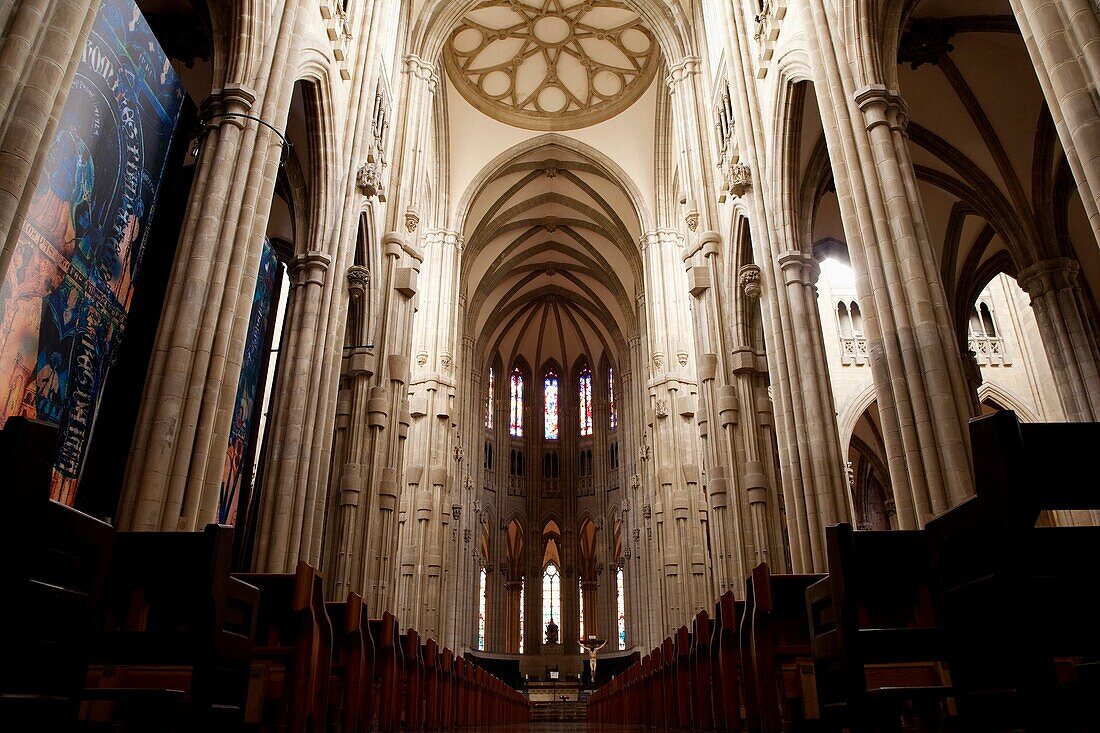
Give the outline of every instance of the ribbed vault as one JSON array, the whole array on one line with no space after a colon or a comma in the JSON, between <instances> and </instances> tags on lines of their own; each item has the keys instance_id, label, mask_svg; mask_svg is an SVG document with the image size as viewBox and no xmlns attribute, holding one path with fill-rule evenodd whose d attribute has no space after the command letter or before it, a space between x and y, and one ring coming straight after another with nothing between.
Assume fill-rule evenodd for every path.
<instances>
[{"instance_id":1,"label":"ribbed vault","mask_svg":"<svg viewBox=\"0 0 1100 733\"><path fill-rule=\"evenodd\" d=\"M605 356L617 363L629 335L637 332L634 304L642 286L641 262L636 247L642 228L627 190L598 162L567 146L552 143L519 153L486 179L470 203L465 219L465 250L462 275L467 301L466 333L476 335L478 360L487 364L497 353L505 364L521 357L536 369L551 361L568 370L583 356L594 366Z\"/></svg>"}]
</instances>

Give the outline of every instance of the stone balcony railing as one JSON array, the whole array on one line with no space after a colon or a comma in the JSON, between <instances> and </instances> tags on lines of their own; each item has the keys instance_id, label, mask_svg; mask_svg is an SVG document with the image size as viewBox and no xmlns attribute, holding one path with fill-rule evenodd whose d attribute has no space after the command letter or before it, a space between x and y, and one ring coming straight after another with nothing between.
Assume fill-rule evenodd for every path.
<instances>
[{"instance_id":1,"label":"stone balcony railing","mask_svg":"<svg viewBox=\"0 0 1100 733\"><path fill-rule=\"evenodd\" d=\"M998 337L978 336L971 335L968 340L968 349L974 353L978 366L1011 366L1011 361L1007 355L1003 338Z\"/></svg>"},{"instance_id":2,"label":"stone balcony railing","mask_svg":"<svg viewBox=\"0 0 1100 733\"><path fill-rule=\"evenodd\" d=\"M842 364L847 366L851 365L858 366L862 366L868 364L867 340L863 337L841 337L842 353Z\"/></svg>"}]
</instances>

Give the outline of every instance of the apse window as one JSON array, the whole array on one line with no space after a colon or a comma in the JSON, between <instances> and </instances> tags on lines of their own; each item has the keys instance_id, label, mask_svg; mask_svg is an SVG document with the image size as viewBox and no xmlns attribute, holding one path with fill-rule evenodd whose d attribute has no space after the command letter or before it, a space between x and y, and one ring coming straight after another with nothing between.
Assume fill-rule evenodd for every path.
<instances>
[{"instance_id":1,"label":"apse window","mask_svg":"<svg viewBox=\"0 0 1100 733\"><path fill-rule=\"evenodd\" d=\"M559 380L557 374L553 371L549 371L544 380L544 438L550 440L556 440L559 436Z\"/></svg>"},{"instance_id":2,"label":"apse window","mask_svg":"<svg viewBox=\"0 0 1100 733\"><path fill-rule=\"evenodd\" d=\"M494 394L494 370L491 366L488 373L488 391L486 405L485 426L487 430L493 430Z\"/></svg>"},{"instance_id":3,"label":"apse window","mask_svg":"<svg viewBox=\"0 0 1100 733\"><path fill-rule=\"evenodd\" d=\"M550 562L543 573L543 627L548 633L548 643L556 643L549 641L549 630L552 622L556 628L555 617L560 618L561 578L556 564Z\"/></svg>"},{"instance_id":4,"label":"apse window","mask_svg":"<svg viewBox=\"0 0 1100 733\"><path fill-rule=\"evenodd\" d=\"M523 376L518 366L513 369L510 378L510 411L509 434L514 437L523 437Z\"/></svg>"},{"instance_id":5,"label":"apse window","mask_svg":"<svg viewBox=\"0 0 1100 733\"><path fill-rule=\"evenodd\" d=\"M617 602L617 620L618 650L626 650L626 631L625 608L624 577L624 572L621 567L616 574Z\"/></svg>"},{"instance_id":6,"label":"apse window","mask_svg":"<svg viewBox=\"0 0 1100 733\"><path fill-rule=\"evenodd\" d=\"M487 570L483 567L480 572L479 603L477 650L484 651L486 647L486 604L487 582Z\"/></svg>"},{"instance_id":7,"label":"apse window","mask_svg":"<svg viewBox=\"0 0 1100 733\"><path fill-rule=\"evenodd\" d=\"M592 375L590 370L586 366L579 376L578 394L580 409L580 436L588 436L592 435L593 424L592 419Z\"/></svg>"},{"instance_id":8,"label":"apse window","mask_svg":"<svg viewBox=\"0 0 1100 733\"><path fill-rule=\"evenodd\" d=\"M615 385L613 368L608 368L608 389L609 411L609 426L610 430L616 430L618 423L617 405L615 397Z\"/></svg>"}]
</instances>

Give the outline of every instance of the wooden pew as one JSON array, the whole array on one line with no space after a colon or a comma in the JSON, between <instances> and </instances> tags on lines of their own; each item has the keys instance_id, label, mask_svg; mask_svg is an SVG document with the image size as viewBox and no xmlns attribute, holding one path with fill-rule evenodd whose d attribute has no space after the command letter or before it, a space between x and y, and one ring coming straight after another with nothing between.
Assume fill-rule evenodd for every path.
<instances>
[{"instance_id":1,"label":"wooden pew","mask_svg":"<svg viewBox=\"0 0 1100 733\"><path fill-rule=\"evenodd\" d=\"M423 681L424 672L419 633L413 629L408 629L402 637L402 647L404 664L403 671L403 687L404 707L403 726L406 730L419 731L423 728L424 714Z\"/></svg>"},{"instance_id":2,"label":"wooden pew","mask_svg":"<svg viewBox=\"0 0 1100 733\"><path fill-rule=\"evenodd\" d=\"M138 704L148 705L149 713L176 720L188 729L236 729L243 723L259 603L258 589L230 575L234 542L232 527L209 524L203 532L116 532L108 580L103 630L97 642L88 676L89 697L103 701L89 706L86 711L91 719L119 719L119 709ZM164 706L175 696L173 690L181 691L185 702L176 712Z\"/></svg>"},{"instance_id":3,"label":"wooden pew","mask_svg":"<svg viewBox=\"0 0 1100 733\"><path fill-rule=\"evenodd\" d=\"M370 729L372 717L372 691L374 650L365 609L361 596L350 592L346 602L326 602L326 608L334 633L332 668L332 682L328 696L330 725L339 721L340 729L343 733L364 733Z\"/></svg>"},{"instance_id":4,"label":"wooden pew","mask_svg":"<svg viewBox=\"0 0 1100 733\"><path fill-rule=\"evenodd\" d=\"M691 634L686 626L680 626L673 638L673 647L674 651L673 672L675 699L675 717L676 727L684 729L692 729L692 701L691 678L690 651L692 644Z\"/></svg>"},{"instance_id":5,"label":"wooden pew","mask_svg":"<svg viewBox=\"0 0 1100 733\"><path fill-rule=\"evenodd\" d=\"M425 727L429 730L438 730L442 723L442 706L441 655L437 642L433 639L429 638L423 646L422 651L424 670L424 696L426 709L425 716Z\"/></svg>"},{"instance_id":6,"label":"wooden pew","mask_svg":"<svg viewBox=\"0 0 1100 733\"><path fill-rule=\"evenodd\" d=\"M741 711L742 689L742 671L741 650L739 642L739 628L745 602L736 600L732 591L728 591L719 598L715 606L710 652L712 657L712 705L714 728L721 733L743 730L743 720Z\"/></svg>"},{"instance_id":7,"label":"wooden pew","mask_svg":"<svg viewBox=\"0 0 1100 733\"><path fill-rule=\"evenodd\" d=\"M307 563L299 561L295 574L241 574L235 577L260 589L260 608L256 645L253 656L246 722L265 730L285 730L290 733L323 731L326 724L327 700L332 654L333 636L323 597L321 576Z\"/></svg>"},{"instance_id":8,"label":"wooden pew","mask_svg":"<svg viewBox=\"0 0 1100 733\"><path fill-rule=\"evenodd\" d=\"M72 725L77 715L94 635L99 629L114 531L109 525L50 499L50 477L57 434L54 427L12 416L0 433L0 460L5 476L5 487L0 493L0 515L8 520L0 538L0 587L4 587L4 602L0 603L0 627L7 631L0 659L0 719L14 726L57 731Z\"/></svg>"},{"instance_id":9,"label":"wooden pew","mask_svg":"<svg viewBox=\"0 0 1100 733\"><path fill-rule=\"evenodd\" d=\"M856 532L849 523L826 528L829 575L806 590L819 707L826 722L858 732L899 729L901 718L919 717L925 726L941 727L948 713L947 700L952 692L944 679L945 637L934 610L930 547L927 534L919 530Z\"/></svg>"},{"instance_id":10,"label":"wooden pew","mask_svg":"<svg viewBox=\"0 0 1100 733\"><path fill-rule=\"evenodd\" d=\"M468 711L469 696L468 672L469 665L462 655L455 658L455 690L454 713L454 728L465 728L469 724Z\"/></svg>"},{"instance_id":11,"label":"wooden pew","mask_svg":"<svg viewBox=\"0 0 1100 733\"><path fill-rule=\"evenodd\" d=\"M455 660L453 651L448 648L444 648L440 658L441 670L441 727L445 730L449 730L455 727L455 687L456 683Z\"/></svg>"},{"instance_id":12,"label":"wooden pew","mask_svg":"<svg viewBox=\"0 0 1100 733\"><path fill-rule=\"evenodd\" d=\"M378 696L374 707L377 712L377 730L384 732L395 731L401 725L402 708L400 694L403 676L402 654L398 624L395 618L389 611L385 611L380 619L371 619L370 624L371 636L375 643L376 658L374 666L375 678L372 693Z\"/></svg>"},{"instance_id":13,"label":"wooden pew","mask_svg":"<svg viewBox=\"0 0 1100 733\"><path fill-rule=\"evenodd\" d=\"M772 575L765 563L754 568L747 582L745 608L742 620L740 637L744 676L745 719L749 730L770 733L792 729L819 718L813 681L812 651L806 614L805 593L807 588L825 576L817 574Z\"/></svg>"},{"instance_id":14,"label":"wooden pew","mask_svg":"<svg viewBox=\"0 0 1100 733\"><path fill-rule=\"evenodd\" d=\"M713 659L710 648L713 634L713 625L707 612L703 610L698 612L692 623L692 644L690 654L692 719L696 730L707 731L714 730L712 699L713 677L712 668Z\"/></svg>"},{"instance_id":15,"label":"wooden pew","mask_svg":"<svg viewBox=\"0 0 1100 733\"><path fill-rule=\"evenodd\" d=\"M676 699L675 676L675 647L672 638L665 638L659 648L660 670L660 687L662 698L664 722L664 726L668 728L677 728L678 703Z\"/></svg>"},{"instance_id":16,"label":"wooden pew","mask_svg":"<svg viewBox=\"0 0 1100 733\"><path fill-rule=\"evenodd\" d=\"M1100 582L1100 527L1038 527L1043 512L1100 510L1100 497L1088 460L1100 444L1100 424L1022 424L1008 411L973 419L970 425L977 495L927 523L926 530L932 537L937 581L942 589L942 610L960 727L976 731L1021 727L1030 730L1068 730L1096 724L1100 680L1088 681L1089 664L1100 658L1100 625L1096 621L1094 593Z\"/></svg>"}]
</instances>

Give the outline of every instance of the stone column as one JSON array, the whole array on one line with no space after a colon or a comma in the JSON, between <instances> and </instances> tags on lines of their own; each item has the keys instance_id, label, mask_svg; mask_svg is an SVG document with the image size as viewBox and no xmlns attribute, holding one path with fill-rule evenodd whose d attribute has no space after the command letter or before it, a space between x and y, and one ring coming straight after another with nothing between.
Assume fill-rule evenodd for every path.
<instances>
[{"instance_id":1,"label":"stone column","mask_svg":"<svg viewBox=\"0 0 1100 733\"><path fill-rule=\"evenodd\" d=\"M767 557L773 572L786 570L784 537L778 496L773 493L775 510L769 512L765 485L781 487L792 569L799 573L825 568L821 534L826 522L848 518L848 505L831 389L828 383L813 287L815 265L803 255L797 227L783 215L787 181L769 172L767 151L772 143L767 133L773 122L762 113L768 106L760 99L754 59L757 51L751 14L734 4L720 3L726 26L730 90L736 118L735 131L743 191L739 194L751 232L753 269L747 297L759 298L766 351L762 356L735 337L732 356L735 388L726 397L720 414L723 423L753 422L753 429L741 429L743 445L734 449L743 506L747 506L754 546L752 561ZM773 450L778 450L780 473L776 475ZM760 529L761 515L767 519L767 531ZM769 559L764 550L768 545L773 553Z\"/></svg>"},{"instance_id":2,"label":"stone column","mask_svg":"<svg viewBox=\"0 0 1100 733\"><path fill-rule=\"evenodd\" d=\"M657 230L642 235L641 246L645 272L648 333L651 346L649 393L654 421L651 439L655 467L648 480L654 481L654 519L659 537L662 592L662 631L669 633L700 609L708 607L712 601L709 559L706 552L706 508L701 489L700 457L697 434L693 424L698 397L687 287L682 276L682 241L677 231Z\"/></svg>"},{"instance_id":3,"label":"stone column","mask_svg":"<svg viewBox=\"0 0 1100 733\"><path fill-rule=\"evenodd\" d=\"M17 0L0 8L0 28L5 29L0 44L0 244L0 279L2 283L50 143L66 101L75 71L96 15L97 2L90 0Z\"/></svg>"},{"instance_id":4,"label":"stone column","mask_svg":"<svg viewBox=\"0 0 1100 733\"><path fill-rule=\"evenodd\" d=\"M771 402L767 394L767 356L746 343L741 343L746 333L746 328L739 328L732 354L732 367L736 402L729 407L736 408L722 412L723 427L729 420L744 423L739 433L727 432L737 463L742 469L739 480L742 490L740 498L747 510L749 530L746 538L751 537L747 561L749 568L766 561L774 569L784 568L778 508L776 504ZM754 264L747 264L738 269L735 295L741 306L737 311L742 325L751 318L762 292L760 268ZM743 592L743 581L733 589L738 596Z\"/></svg>"},{"instance_id":5,"label":"stone column","mask_svg":"<svg viewBox=\"0 0 1100 733\"><path fill-rule=\"evenodd\" d=\"M341 482L354 489L342 495L357 498L335 540L343 550L343 561L337 568L336 580L343 587L361 592L372 613L397 610L396 587L399 503L404 476L404 451L411 419L408 391L413 314L417 308L418 276L425 255L416 244L419 219L414 202L416 192L412 182L423 180L419 172L420 158L412 152L419 149L424 127L428 126L436 79L431 67L410 56L405 63L397 123L394 137L395 169L403 172L386 208L387 232L382 238L382 255L372 336L375 353L387 355L374 366L374 373L363 381L353 399L351 423L360 425L357 439L350 440ZM376 23L372 22L370 38L377 40ZM372 73L364 77L374 82ZM362 135L351 136L358 142Z\"/></svg>"},{"instance_id":6,"label":"stone column","mask_svg":"<svg viewBox=\"0 0 1100 733\"><path fill-rule=\"evenodd\" d=\"M1068 160L1081 194L1081 199L1096 239L1100 242L1100 108L1095 101L1100 82L1100 20L1095 3L1087 0L1009 0L1014 12Z\"/></svg>"},{"instance_id":7,"label":"stone column","mask_svg":"<svg viewBox=\"0 0 1100 733\"><path fill-rule=\"evenodd\" d=\"M148 375L120 505L119 527L132 530L196 530L215 519L229 429L233 411L255 279L282 150L281 138L270 129L247 119L219 117L207 129L197 165L194 183ZM264 47L262 58L254 66L259 93L240 83L228 83L207 101L206 118L225 113L256 116L276 126L285 126L293 89L293 77L288 79L303 39L295 17L300 6L292 4L283 8L277 24L278 35ZM240 58L231 58L229 68L240 71Z\"/></svg>"},{"instance_id":8,"label":"stone column","mask_svg":"<svg viewBox=\"0 0 1100 733\"><path fill-rule=\"evenodd\" d=\"M461 253L461 239L455 231L433 230L425 235L425 259L421 271L423 297L413 325L414 366L409 386L412 424L406 449L406 486L410 495L403 502L407 519L400 539L403 586L400 591L406 624L435 639L444 624L440 612L444 602L442 514L452 510L445 497L460 495L453 488L456 444L451 418L457 389L454 373L455 335L457 331L457 283ZM475 599L480 562L457 565L450 572L461 573L458 593L466 595L473 584ZM470 492L457 500L469 518L462 530L480 531ZM463 551L476 550L479 538L464 537ZM461 467L468 470L468 461L477 459L461 448Z\"/></svg>"},{"instance_id":9,"label":"stone column","mask_svg":"<svg viewBox=\"0 0 1100 733\"><path fill-rule=\"evenodd\" d=\"M783 338L780 356L784 373L772 386L779 395L779 406L785 426L785 442L780 449L781 467L788 499L787 514L794 572L826 572L827 566L824 545L824 527L851 517L833 398L817 305L816 284L820 269L812 257L796 250L779 254L773 261L775 283L783 287L768 295L776 300Z\"/></svg>"},{"instance_id":10,"label":"stone column","mask_svg":"<svg viewBox=\"0 0 1100 733\"><path fill-rule=\"evenodd\" d=\"M271 434L267 447L269 458L266 466L254 564L259 572L290 573L300 558L316 565L319 558L311 556L313 512L317 511L317 496L311 496L306 480L312 436L306 428L315 376L314 348L323 324L318 323L330 260L328 255L317 251L296 256L289 266L292 283L284 329L286 336L282 349L276 395L272 403Z\"/></svg>"},{"instance_id":11,"label":"stone column","mask_svg":"<svg viewBox=\"0 0 1100 733\"><path fill-rule=\"evenodd\" d=\"M503 614L500 622L503 627L503 646L498 651L505 653L518 653L520 632L519 625L520 609L519 609L521 585L520 581L506 580L504 584L504 595Z\"/></svg>"},{"instance_id":12,"label":"stone column","mask_svg":"<svg viewBox=\"0 0 1100 733\"><path fill-rule=\"evenodd\" d=\"M358 591L360 586L351 579L352 558L360 552L361 542L355 531L361 520L361 502L370 501L371 495L365 484L366 466L348 458L362 445L374 446L380 426L371 427L365 418L371 388L370 381L377 368L377 354L367 344L371 341L368 317L372 299L370 271L364 266L356 265L348 269L347 276L351 306L360 329L344 359L345 382L341 390L337 429L343 428L342 450L334 455L333 497L327 534L328 557L325 568L332 600L346 598L349 591Z\"/></svg>"},{"instance_id":13,"label":"stone column","mask_svg":"<svg viewBox=\"0 0 1100 733\"><path fill-rule=\"evenodd\" d=\"M900 527L914 528L966 498L973 490L967 421L971 414L957 341L931 243L905 132L905 106L897 93L873 81L857 88L849 51L841 45L837 10L823 0L807 0L809 28L807 35L810 59L861 307Z\"/></svg>"},{"instance_id":14,"label":"stone column","mask_svg":"<svg viewBox=\"0 0 1100 733\"><path fill-rule=\"evenodd\" d=\"M1078 283L1079 263L1066 258L1057 258L1037 263L1020 271L1018 280L1022 288L1029 294L1046 352L1049 356L1058 391L1067 420L1077 422L1100 422L1100 362L1096 334L1089 321L1087 305Z\"/></svg>"}]
</instances>

